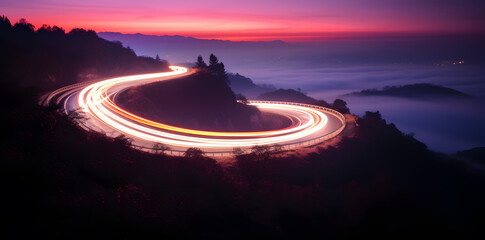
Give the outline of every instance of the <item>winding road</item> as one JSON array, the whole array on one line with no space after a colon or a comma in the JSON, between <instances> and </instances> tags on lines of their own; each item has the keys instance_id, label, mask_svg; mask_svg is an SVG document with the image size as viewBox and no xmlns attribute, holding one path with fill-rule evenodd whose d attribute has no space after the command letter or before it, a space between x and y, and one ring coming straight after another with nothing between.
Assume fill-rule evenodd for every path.
<instances>
[{"instance_id":1,"label":"winding road","mask_svg":"<svg viewBox=\"0 0 485 240\"><path fill-rule=\"evenodd\" d=\"M183 153L187 148L196 147L214 156L221 155L230 155L235 148L247 149L256 145L281 145L285 150L294 149L303 146L314 145L339 134L345 126L345 119L341 114L334 110L312 105L285 102L251 101L247 104L256 106L261 111L268 111L292 118L292 125L287 128L269 131L249 132L220 132L181 128L149 120L133 114L117 106L116 101L117 94L128 88L154 82L171 80L192 74L190 70L184 67L170 66L171 72L166 72L118 77L96 82L85 82L72 85L56 90L42 98L41 104L48 105L52 103L63 105L63 110L68 114L72 111L77 111L85 117L77 120L85 129L104 133L111 136L125 135L133 139L133 146L149 149L157 143L165 144L171 149L170 153L174 155Z\"/></svg>"}]
</instances>

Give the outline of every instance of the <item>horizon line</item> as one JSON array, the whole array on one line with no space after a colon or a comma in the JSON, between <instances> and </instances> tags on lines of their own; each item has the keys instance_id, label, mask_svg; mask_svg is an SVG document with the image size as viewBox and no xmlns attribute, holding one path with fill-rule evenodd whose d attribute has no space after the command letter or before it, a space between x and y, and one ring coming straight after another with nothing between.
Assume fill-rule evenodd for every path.
<instances>
[{"instance_id":1,"label":"horizon line","mask_svg":"<svg viewBox=\"0 0 485 240\"><path fill-rule=\"evenodd\" d=\"M125 35L139 35L157 37L177 37L190 38L198 40L233 42L281 42L286 43L309 42L341 41L351 41L374 40L399 39L439 38L450 37L485 37L485 33L477 32L431 33L392 32L346 32L338 33L330 32L320 36L311 34L305 35L292 35L288 34L279 38L278 35L256 36L247 36L243 37L237 36L228 36L224 37L210 36L203 36L179 34L167 34L147 33L135 32L137 33L114 31L100 31L96 33L113 33ZM293 39L288 41L287 39Z\"/></svg>"},{"instance_id":2,"label":"horizon line","mask_svg":"<svg viewBox=\"0 0 485 240\"><path fill-rule=\"evenodd\" d=\"M287 43L296 42L314 42L337 41L363 41L367 40L400 39L424 38L461 37L485 37L485 31L347 31L337 32L333 31L325 32L292 32L270 33L262 33L256 34L253 32L227 33L227 34L203 32L168 32L164 33L154 32L148 32L144 33L140 32L123 31L119 31L107 29L94 29L90 27L71 27L70 31L77 29L91 30L97 33L118 33L128 35L133 35L138 34L146 36L155 36L159 37L168 36L176 36L201 40L211 40L237 42L283 42ZM33 25L35 31L45 26L59 27L68 33L67 29L58 25L43 24L37 28ZM33 24L25 18L21 18L16 22L11 22L12 26L24 19L29 24ZM10 21L9 17L5 15L0 15L5 18Z\"/></svg>"}]
</instances>

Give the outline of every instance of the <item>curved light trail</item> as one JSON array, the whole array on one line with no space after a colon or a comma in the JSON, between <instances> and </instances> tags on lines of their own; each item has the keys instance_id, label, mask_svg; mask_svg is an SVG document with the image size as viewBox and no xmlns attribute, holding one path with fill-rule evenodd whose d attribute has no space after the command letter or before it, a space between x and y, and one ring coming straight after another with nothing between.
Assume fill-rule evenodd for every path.
<instances>
[{"instance_id":1,"label":"curved light trail","mask_svg":"<svg viewBox=\"0 0 485 240\"><path fill-rule=\"evenodd\" d=\"M236 147L246 148L257 145L279 144L283 145L315 139L330 133L342 130L345 124L342 115L337 112L328 111L320 107L302 104L274 102L249 101L249 104L257 107L262 111L269 111L283 115L292 119L292 126L282 129L267 131L241 132L227 132L205 131L178 127L165 124L146 119L129 112L116 105L116 97L118 93L130 87L161 81L170 80L191 74L188 68L171 66L172 71L167 72L119 77L93 83L91 82L74 84L57 90L44 97L42 104L46 105L51 103L62 104L66 113L78 109L87 115L87 119L79 120L86 128L97 131L128 135L132 137L138 146L149 146L155 143L162 143L180 150L184 150L190 147L197 147L207 151L230 151ZM329 117L334 124L328 127Z\"/></svg>"}]
</instances>

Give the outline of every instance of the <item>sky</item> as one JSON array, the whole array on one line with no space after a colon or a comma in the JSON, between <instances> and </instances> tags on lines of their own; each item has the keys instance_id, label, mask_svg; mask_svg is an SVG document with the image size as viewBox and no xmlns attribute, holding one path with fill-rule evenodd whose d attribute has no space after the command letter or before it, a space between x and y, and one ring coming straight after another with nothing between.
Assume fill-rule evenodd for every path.
<instances>
[{"instance_id":1,"label":"sky","mask_svg":"<svg viewBox=\"0 0 485 240\"><path fill-rule=\"evenodd\" d=\"M0 0L0 15L6 15L12 22L16 22L21 18L25 18L39 28L42 24L57 25L67 30L77 27L91 29L98 32L107 31L156 35L178 35L209 39L240 40L248 40L317 41L335 37L410 36L461 34L485 34L485 1L481 0L274 0L246 0L242 1L220 0L184 0L180 1L148 0L127 1L123 0L16 0Z\"/></svg>"}]
</instances>

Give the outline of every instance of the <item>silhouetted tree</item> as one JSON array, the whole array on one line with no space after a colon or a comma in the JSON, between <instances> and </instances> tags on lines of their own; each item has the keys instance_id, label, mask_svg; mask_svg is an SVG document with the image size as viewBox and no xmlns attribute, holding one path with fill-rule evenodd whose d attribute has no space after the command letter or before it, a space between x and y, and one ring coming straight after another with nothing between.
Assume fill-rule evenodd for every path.
<instances>
[{"instance_id":1,"label":"silhouetted tree","mask_svg":"<svg viewBox=\"0 0 485 240\"><path fill-rule=\"evenodd\" d=\"M225 69L223 64L221 63L223 62L219 62L218 58L213 54L211 54L209 60L209 66L208 66L211 73L216 74L220 74L224 72L225 74Z\"/></svg>"},{"instance_id":2,"label":"silhouetted tree","mask_svg":"<svg viewBox=\"0 0 485 240\"><path fill-rule=\"evenodd\" d=\"M361 119L368 124L375 126L378 125L385 125L386 123L387 122L383 119L381 114L380 111L373 112L367 111L366 110L364 117Z\"/></svg>"},{"instance_id":3,"label":"silhouetted tree","mask_svg":"<svg viewBox=\"0 0 485 240\"><path fill-rule=\"evenodd\" d=\"M207 68L207 64L204 61L202 56L200 55L199 55L196 62L195 67L196 68L200 69L204 69Z\"/></svg>"},{"instance_id":4,"label":"silhouetted tree","mask_svg":"<svg viewBox=\"0 0 485 240\"><path fill-rule=\"evenodd\" d=\"M229 81L226 73L224 64L221 62L219 62L218 58L213 54L211 54L209 60L209 64L208 68L210 73L214 76L217 78L215 79L221 80L227 83L228 85Z\"/></svg>"},{"instance_id":5,"label":"silhouetted tree","mask_svg":"<svg viewBox=\"0 0 485 240\"><path fill-rule=\"evenodd\" d=\"M162 143L155 143L152 148L153 148L154 152L157 154L164 154L167 150L168 152L171 148L166 145Z\"/></svg>"},{"instance_id":6,"label":"silhouetted tree","mask_svg":"<svg viewBox=\"0 0 485 240\"><path fill-rule=\"evenodd\" d=\"M22 19L12 27L9 19L3 16L0 20L0 42L2 46L2 60L0 74L6 79L16 79L15 83L24 86L36 86L42 91L48 91L77 82L95 78L117 76L126 74L143 73L168 69L168 64L164 61L160 61L147 57L138 57L131 49L123 47L121 43L108 41L98 37L94 31L75 28L66 35L65 30L57 26L43 25L35 31L35 27L26 20Z\"/></svg>"},{"instance_id":7,"label":"silhouetted tree","mask_svg":"<svg viewBox=\"0 0 485 240\"><path fill-rule=\"evenodd\" d=\"M349 110L348 106L347 108L347 104L344 100L340 99L335 99L331 107L336 110L342 113L346 113L344 114L350 113Z\"/></svg>"},{"instance_id":8,"label":"silhouetted tree","mask_svg":"<svg viewBox=\"0 0 485 240\"><path fill-rule=\"evenodd\" d=\"M124 135L121 135L119 136L115 138L114 137L114 142L118 144L122 144L120 145L127 147L131 147L133 142L133 139L130 138Z\"/></svg>"},{"instance_id":9,"label":"silhouetted tree","mask_svg":"<svg viewBox=\"0 0 485 240\"><path fill-rule=\"evenodd\" d=\"M211 54L209 58L209 67L211 68L215 68L219 63L218 58L213 54Z\"/></svg>"},{"instance_id":10,"label":"silhouetted tree","mask_svg":"<svg viewBox=\"0 0 485 240\"><path fill-rule=\"evenodd\" d=\"M272 147L269 145L257 145L252 147L251 148L251 154L255 155L255 159L256 159L259 161L267 159L274 153Z\"/></svg>"},{"instance_id":11,"label":"silhouetted tree","mask_svg":"<svg viewBox=\"0 0 485 240\"><path fill-rule=\"evenodd\" d=\"M155 60L157 61L161 61L161 60L158 54L156 54Z\"/></svg>"},{"instance_id":12,"label":"silhouetted tree","mask_svg":"<svg viewBox=\"0 0 485 240\"><path fill-rule=\"evenodd\" d=\"M14 30L21 32L34 32L35 28L33 24L29 23L26 19L22 18L13 26Z\"/></svg>"},{"instance_id":13,"label":"silhouetted tree","mask_svg":"<svg viewBox=\"0 0 485 240\"><path fill-rule=\"evenodd\" d=\"M86 118L85 113L81 108L77 108L79 109L72 110L68 112L68 118L73 121L73 122L77 124L79 120L85 120Z\"/></svg>"},{"instance_id":14,"label":"silhouetted tree","mask_svg":"<svg viewBox=\"0 0 485 240\"><path fill-rule=\"evenodd\" d=\"M192 158L199 158L203 156L204 154L204 153L201 149L193 147L189 148L188 148L184 154L185 157Z\"/></svg>"},{"instance_id":15,"label":"silhouetted tree","mask_svg":"<svg viewBox=\"0 0 485 240\"><path fill-rule=\"evenodd\" d=\"M5 16L0 16L0 31L10 31L12 27L12 25L9 19Z\"/></svg>"},{"instance_id":16,"label":"silhouetted tree","mask_svg":"<svg viewBox=\"0 0 485 240\"><path fill-rule=\"evenodd\" d=\"M232 153L236 156L241 155L245 153L242 149L243 148L237 147L235 149L234 147Z\"/></svg>"}]
</instances>

